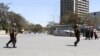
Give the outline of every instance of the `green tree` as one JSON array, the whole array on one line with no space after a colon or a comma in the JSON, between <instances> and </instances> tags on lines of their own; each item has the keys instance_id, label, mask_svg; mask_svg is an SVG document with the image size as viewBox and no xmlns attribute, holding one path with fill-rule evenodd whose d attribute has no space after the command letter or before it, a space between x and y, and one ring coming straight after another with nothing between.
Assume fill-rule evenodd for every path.
<instances>
[{"instance_id":1,"label":"green tree","mask_svg":"<svg viewBox=\"0 0 100 56\"><path fill-rule=\"evenodd\" d=\"M12 12L8 12L8 18L6 18L10 21L10 25L13 25L11 24L16 23L16 25L19 31L20 32L22 28L27 29L28 23L24 17L19 14Z\"/></svg>"},{"instance_id":2,"label":"green tree","mask_svg":"<svg viewBox=\"0 0 100 56\"><path fill-rule=\"evenodd\" d=\"M40 24L36 24L34 27L34 32L42 32L43 28Z\"/></svg>"},{"instance_id":3,"label":"green tree","mask_svg":"<svg viewBox=\"0 0 100 56\"><path fill-rule=\"evenodd\" d=\"M69 12L63 16L60 22L61 25L71 25L79 23L78 24L80 23L80 19L77 14L74 13L70 11L71 12Z\"/></svg>"},{"instance_id":4,"label":"green tree","mask_svg":"<svg viewBox=\"0 0 100 56\"><path fill-rule=\"evenodd\" d=\"M14 12L9 12L8 10L6 11L2 10L1 12L0 10L0 29L6 30L10 28L14 22L15 24L16 22L17 27L19 31L20 32L22 28L27 29L28 29L28 23L26 19L21 15ZM8 7L4 4L3 8L0 9L6 8L10 8Z\"/></svg>"},{"instance_id":5,"label":"green tree","mask_svg":"<svg viewBox=\"0 0 100 56\"><path fill-rule=\"evenodd\" d=\"M93 18L88 14L87 13L83 19L83 24L86 24L90 26L95 26L96 21L95 23L94 19L95 18Z\"/></svg>"},{"instance_id":6,"label":"green tree","mask_svg":"<svg viewBox=\"0 0 100 56\"><path fill-rule=\"evenodd\" d=\"M28 30L32 32L34 32L34 29L35 25L31 23L28 25L29 30L28 28Z\"/></svg>"}]
</instances>

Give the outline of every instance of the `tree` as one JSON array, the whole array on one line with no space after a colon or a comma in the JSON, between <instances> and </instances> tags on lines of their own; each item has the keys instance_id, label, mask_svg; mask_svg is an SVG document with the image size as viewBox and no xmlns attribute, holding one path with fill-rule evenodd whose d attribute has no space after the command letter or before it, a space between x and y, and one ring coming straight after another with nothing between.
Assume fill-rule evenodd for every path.
<instances>
[{"instance_id":1,"label":"tree","mask_svg":"<svg viewBox=\"0 0 100 56\"><path fill-rule=\"evenodd\" d=\"M0 10L0 29L3 30L1 29L6 30L7 28L6 17L5 13L6 14L7 11L8 13L9 7L3 3L0 3L0 7L1 5Z\"/></svg>"},{"instance_id":2,"label":"tree","mask_svg":"<svg viewBox=\"0 0 100 56\"><path fill-rule=\"evenodd\" d=\"M36 24L34 28L34 32L42 32L43 28L40 24Z\"/></svg>"},{"instance_id":3,"label":"tree","mask_svg":"<svg viewBox=\"0 0 100 56\"><path fill-rule=\"evenodd\" d=\"M62 25L71 25L79 23L78 24L80 23L80 19L77 14L74 14L76 13L69 11L71 12L69 12L62 17L60 23Z\"/></svg>"},{"instance_id":4,"label":"tree","mask_svg":"<svg viewBox=\"0 0 100 56\"><path fill-rule=\"evenodd\" d=\"M48 31L47 27L43 27L43 32L46 33L44 32Z\"/></svg>"},{"instance_id":5,"label":"tree","mask_svg":"<svg viewBox=\"0 0 100 56\"><path fill-rule=\"evenodd\" d=\"M21 28L27 29L28 23L24 17L19 14L12 12L8 12L7 16L8 14L8 18L6 18L10 21L10 25L9 26L13 24L14 23L16 23L17 29L18 27L19 32L23 29Z\"/></svg>"},{"instance_id":6,"label":"tree","mask_svg":"<svg viewBox=\"0 0 100 56\"><path fill-rule=\"evenodd\" d=\"M36 24L36 25L32 23L31 22L28 26L28 31L33 32L43 32L43 28L40 24Z\"/></svg>"},{"instance_id":7,"label":"tree","mask_svg":"<svg viewBox=\"0 0 100 56\"><path fill-rule=\"evenodd\" d=\"M28 25L29 30L28 28L28 30L32 32L34 32L34 29L35 25L31 23Z\"/></svg>"},{"instance_id":8,"label":"tree","mask_svg":"<svg viewBox=\"0 0 100 56\"><path fill-rule=\"evenodd\" d=\"M20 32L22 28L26 28L24 29L28 28L28 23L26 19L22 16L21 15L11 11L8 11L9 6L8 8L3 2L3 6L2 7L4 8L0 8L3 10L0 10L0 29L7 30L11 27L13 23L16 23L17 27L19 31ZM6 9L6 10L5 11L5 9Z\"/></svg>"},{"instance_id":9,"label":"tree","mask_svg":"<svg viewBox=\"0 0 100 56\"><path fill-rule=\"evenodd\" d=\"M91 18L89 14L86 14L85 18L84 16L83 24L86 24L90 26L95 26L95 23L97 23L97 20L96 22L92 16Z\"/></svg>"},{"instance_id":10,"label":"tree","mask_svg":"<svg viewBox=\"0 0 100 56\"><path fill-rule=\"evenodd\" d=\"M63 25L67 25L68 23L69 16L63 16L61 19L60 24Z\"/></svg>"}]
</instances>

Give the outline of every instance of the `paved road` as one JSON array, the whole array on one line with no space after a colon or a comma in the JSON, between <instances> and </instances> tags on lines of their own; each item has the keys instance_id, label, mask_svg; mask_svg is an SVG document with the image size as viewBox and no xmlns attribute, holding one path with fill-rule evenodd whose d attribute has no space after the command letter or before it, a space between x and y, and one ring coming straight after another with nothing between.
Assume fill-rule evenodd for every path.
<instances>
[{"instance_id":1,"label":"paved road","mask_svg":"<svg viewBox=\"0 0 100 56\"><path fill-rule=\"evenodd\" d=\"M17 44L17 48L4 48L5 44L9 39L9 36L8 35L2 36L0 36L0 56L100 56L100 40L84 40L84 38L81 38L81 40L79 44L78 43L78 47L74 47L73 44L73 43L75 40L75 38L73 37L66 37L58 36L54 36L43 34L35 34L37 35L31 34L18 34L17 39L18 39Z\"/></svg>"}]
</instances>

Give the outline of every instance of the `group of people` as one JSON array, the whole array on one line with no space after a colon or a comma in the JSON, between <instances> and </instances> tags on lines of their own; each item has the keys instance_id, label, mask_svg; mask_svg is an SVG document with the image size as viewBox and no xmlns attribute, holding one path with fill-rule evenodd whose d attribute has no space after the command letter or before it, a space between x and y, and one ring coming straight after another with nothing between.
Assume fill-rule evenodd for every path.
<instances>
[{"instance_id":1,"label":"group of people","mask_svg":"<svg viewBox=\"0 0 100 56\"><path fill-rule=\"evenodd\" d=\"M88 40L94 39L92 38L98 39L98 37L96 29L95 29L92 27L87 27L84 32L85 38L86 36L85 40L90 39Z\"/></svg>"},{"instance_id":2,"label":"group of people","mask_svg":"<svg viewBox=\"0 0 100 56\"><path fill-rule=\"evenodd\" d=\"M96 29L95 29L92 27L88 27L84 29L83 36L85 36L85 40L89 39L90 40L94 38L97 39L99 39L98 36ZM78 42L79 44L80 39L80 35L81 31L79 26L76 24L75 26L74 24L74 29L76 40L74 43L74 46L77 46Z\"/></svg>"}]
</instances>

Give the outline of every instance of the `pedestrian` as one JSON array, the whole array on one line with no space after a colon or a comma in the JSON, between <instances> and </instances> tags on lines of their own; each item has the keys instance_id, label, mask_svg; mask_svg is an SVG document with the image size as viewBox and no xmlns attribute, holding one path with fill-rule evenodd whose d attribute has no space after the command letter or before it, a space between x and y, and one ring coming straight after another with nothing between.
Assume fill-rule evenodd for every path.
<instances>
[{"instance_id":1,"label":"pedestrian","mask_svg":"<svg viewBox=\"0 0 100 56\"><path fill-rule=\"evenodd\" d=\"M93 34L94 36L93 31L94 31L92 26L90 29L90 38L93 39Z\"/></svg>"},{"instance_id":2,"label":"pedestrian","mask_svg":"<svg viewBox=\"0 0 100 56\"><path fill-rule=\"evenodd\" d=\"M12 43L13 44L13 48L16 48L15 44L16 46L16 39L17 33L16 24L13 24L9 32L10 32L10 39L6 45L6 47L9 47L9 44Z\"/></svg>"},{"instance_id":3,"label":"pedestrian","mask_svg":"<svg viewBox=\"0 0 100 56\"><path fill-rule=\"evenodd\" d=\"M74 29L76 40L74 43L74 46L77 46L78 42L79 44L80 38L80 30L78 25L76 25L75 24Z\"/></svg>"},{"instance_id":4,"label":"pedestrian","mask_svg":"<svg viewBox=\"0 0 100 56\"><path fill-rule=\"evenodd\" d=\"M94 29L94 35L95 39L99 39L97 33L96 29Z\"/></svg>"},{"instance_id":5,"label":"pedestrian","mask_svg":"<svg viewBox=\"0 0 100 56\"><path fill-rule=\"evenodd\" d=\"M86 36L85 40L89 39L90 41L90 29L91 28L87 27L85 33L86 31L85 36Z\"/></svg>"}]
</instances>

